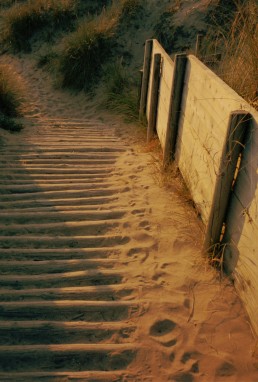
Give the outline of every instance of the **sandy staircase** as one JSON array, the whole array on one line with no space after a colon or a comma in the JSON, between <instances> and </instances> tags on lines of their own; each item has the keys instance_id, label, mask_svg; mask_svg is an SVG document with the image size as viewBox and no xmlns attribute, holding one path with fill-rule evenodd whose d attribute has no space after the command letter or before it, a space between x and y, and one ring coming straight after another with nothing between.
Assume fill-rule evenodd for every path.
<instances>
[{"instance_id":1,"label":"sandy staircase","mask_svg":"<svg viewBox=\"0 0 258 382\"><path fill-rule=\"evenodd\" d=\"M37 133L25 132L13 143L0 147L1 196L0 201L0 381L103 381L136 381L136 377L130 374L130 364L137 355L139 347L135 340L135 317L141 308L133 283L128 276L129 266L123 262L117 267L122 248L130 248L130 238L125 230L121 229L129 207L120 202L119 194L129 192L115 172L116 162L125 150L123 143L118 140L112 130L103 123L78 120L60 120L50 119L37 122Z\"/></svg>"}]
</instances>

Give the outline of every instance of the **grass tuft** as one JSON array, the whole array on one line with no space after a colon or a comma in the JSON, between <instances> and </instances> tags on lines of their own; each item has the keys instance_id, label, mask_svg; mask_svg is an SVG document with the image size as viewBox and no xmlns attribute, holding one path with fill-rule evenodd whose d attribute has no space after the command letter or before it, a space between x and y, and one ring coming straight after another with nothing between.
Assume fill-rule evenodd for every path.
<instances>
[{"instance_id":1,"label":"grass tuft","mask_svg":"<svg viewBox=\"0 0 258 382\"><path fill-rule=\"evenodd\" d=\"M21 124L17 122L13 119L6 115L0 112L0 128L1 128L8 131L12 133L21 131L23 128L22 124Z\"/></svg>"},{"instance_id":2,"label":"grass tuft","mask_svg":"<svg viewBox=\"0 0 258 382\"><path fill-rule=\"evenodd\" d=\"M0 67L0 128L8 130L11 132L16 132L22 130L22 125L11 118L21 115L21 107L24 100L24 93L22 85L20 79L11 69L8 65L1 64Z\"/></svg>"},{"instance_id":3,"label":"grass tuft","mask_svg":"<svg viewBox=\"0 0 258 382\"><path fill-rule=\"evenodd\" d=\"M114 0L109 8L103 8L100 15L92 19L86 18L79 24L77 29L63 40L63 48L60 57L60 69L63 76L63 86L72 87L81 90L90 91L95 83L97 83L103 71L103 65L111 59L115 54L119 29L124 22L128 22L136 16L141 6L140 0Z\"/></svg>"},{"instance_id":4,"label":"grass tuft","mask_svg":"<svg viewBox=\"0 0 258 382\"><path fill-rule=\"evenodd\" d=\"M21 82L19 78L11 69L8 65L1 64L0 67L0 109L2 113L10 117L15 117L20 115L21 110L21 106L24 99L24 94L23 88Z\"/></svg>"},{"instance_id":5,"label":"grass tuft","mask_svg":"<svg viewBox=\"0 0 258 382\"><path fill-rule=\"evenodd\" d=\"M104 72L105 96L105 100L103 104L106 108L113 111L117 113L125 116L126 121L130 122L137 121L139 117L138 112L138 90L139 86L130 78L126 69L123 65L121 60L114 63L111 63L106 66Z\"/></svg>"},{"instance_id":6,"label":"grass tuft","mask_svg":"<svg viewBox=\"0 0 258 382\"><path fill-rule=\"evenodd\" d=\"M258 110L258 79L257 75L258 71L258 28L257 23L258 5L255 0L238 1L231 0L225 5L220 1L217 7L213 12L211 19L216 28L212 28L207 35L203 55L203 59L206 64L211 66L218 75L230 86L253 106ZM209 60L209 57L215 57L220 56L220 61Z\"/></svg>"},{"instance_id":7,"label":"grass tuft","mask_svg":"<svg viewBox=\"0 0 258 382\"><path fill-rule=\"evenodd\" d=\"M80 24L77 30L64 39L64 47L60 59L60 67L63 77L63 86L67 86L79 89L84 89L85 91L89 91L101 72L103 62L104 62L110 57L113 44L114 43L113 36L115 24L115 20L110 20L106 17L102 15L100 18L89 21L87 20Z\"/></svg>"},{"instance_id":8,"label":"grass tuft","mask_svg":"<svg viewBox=\"0 0 258 382\"><path fill-rule=\"evenodd\" d=\"M31 46L29 41L33 34L41 28L48 26L51 26L55 29L64 25L70 20L72 16L75 16L75 10L76 0L31 0L24 3L16 3L10 8L3 12L4 25L3 26L3 42L7 44L12 48L19 50L28 50Z\"/></svg>"}]
</instances>

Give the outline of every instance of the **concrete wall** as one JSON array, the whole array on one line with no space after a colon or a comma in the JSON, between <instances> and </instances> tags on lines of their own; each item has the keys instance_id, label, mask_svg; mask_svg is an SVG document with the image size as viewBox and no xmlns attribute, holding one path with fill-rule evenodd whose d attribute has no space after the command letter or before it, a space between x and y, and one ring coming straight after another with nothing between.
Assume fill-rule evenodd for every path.
<instances>
[{"instance_id":1,"label":"concrete wall","mask_svg":"<svg viewBox=\"0 0 258 382\"><path fill-rule=\"evenodd\" d=\"M246 110L252 115L252 126L244 152L239 173L229 207L226 220L226 231L224 236L225 250L224 256L226 268L235 280L235 286L245 306L254 329L258 336L258 190L257 186L258 174L258 112L194 56L190 55L187 63L182 103L182 109L180 117L175 159L188 186L205 225L209 218L215 185L223 147L228 125L230 113L237 110ZM160 89L160 97L158 107L157 130L163 149L167 125L168 108L174 67L173 63L157 42L154 42L153 54L162 53L163 66ZM149 108L147 108L147 117L148 119Z\"/></svg>"},{"instance_id":2,"label":"concrete wall","mask_svg":"<svg viewBox=\"0 0 258 382\"><path fill-rule=\"evenodd\" d=\"M157 118L156 127L157 133L161 143L162 148L164 148L167 123L168 119L168 115L172 85L174 66L174 64L172 60L162 47L157 40L153 40L152 60L150 76L150 80L148 96L147 101L147 120L150 110L150 96L152 84L153 62L153 58L155 54L161 54L162 59L161 64L160 89L158 106L157 111Z\"/></svg>"}]
</instances>

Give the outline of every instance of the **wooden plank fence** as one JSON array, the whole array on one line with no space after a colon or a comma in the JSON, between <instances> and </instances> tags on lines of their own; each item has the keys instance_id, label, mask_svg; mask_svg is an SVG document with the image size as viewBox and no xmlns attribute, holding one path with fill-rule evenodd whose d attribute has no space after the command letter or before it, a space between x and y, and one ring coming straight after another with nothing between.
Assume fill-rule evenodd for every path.
<instances>
[{"instance_id":1,"label":"wooden plank fence","mask_svg":"<svg viewBox=\"0 0 258 382\"><path fill-rule=\"evenodd\" d=\"M164 165L175 160L190 191L194 202L201 215L205 227L204 252L215 253L223 260L224 268L234 280L235 286L245 306L254 329L258 336L258 189L257 185L258 175L258 112L207 67L193 55L176 55L174 62L164 50L157 40L147 40L143 78L148 79L142 84L140 107L140 116L146 115L148 123L148 141L156 133L159 138L163 152Z\"/></svg>"}]
</instances>

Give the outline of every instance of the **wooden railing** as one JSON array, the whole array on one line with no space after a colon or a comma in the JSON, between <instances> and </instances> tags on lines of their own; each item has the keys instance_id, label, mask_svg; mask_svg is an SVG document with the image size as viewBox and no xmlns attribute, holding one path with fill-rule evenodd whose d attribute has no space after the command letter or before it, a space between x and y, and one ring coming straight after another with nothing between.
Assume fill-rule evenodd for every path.
<instances>
[{"instance_id":1,"label":"wooden railing","mask_svg":"<svg viewBox=\"0 0 258 382\"><path fill-rule=\"evenodd\" d=\"M235 278L235 285L245 305L255 329L258 335L258 190L257 186L258 150L258 112L193 55L176 55L173 61L156 40L146 40L140 103L140 117L146 116L148 122L147 137L148 141L157 133L163 152L164 167L171 161L175 161L191 193L194 202L202 218L205 228L204 250L223 260L225 270Z\"/></svg>"}]
</instances>

